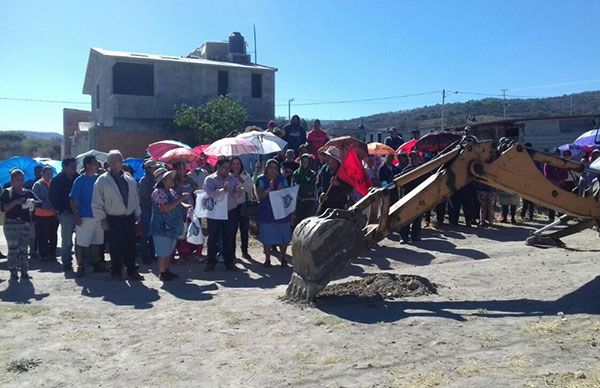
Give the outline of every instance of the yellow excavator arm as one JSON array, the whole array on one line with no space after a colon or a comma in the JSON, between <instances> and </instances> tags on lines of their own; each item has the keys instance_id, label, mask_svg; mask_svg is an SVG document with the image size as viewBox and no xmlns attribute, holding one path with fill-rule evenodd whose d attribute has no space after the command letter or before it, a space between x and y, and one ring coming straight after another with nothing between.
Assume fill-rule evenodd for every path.
<instances>
[{"instance_id":1,"label":"yellow excavator arm","mask_svg":"<svg viewBox=\"0 0 600 388\"><path fill-rule=\"evenodd\" d=\"M528 148L518 143L506 143L499 146L493 142L475 142L463 141L435 158L405 174L397 176L391 188L374 188L364 197L347 210L329 209L321 216L308 218L299 223L294 230L292 241L292 251L294 271L286 292L287 296L293 299L312 300L343 267L365 249L377 243L443 201L472 181L482 182L490 186L521 197L566 214L556 222L534 232L527 242L531 244L546 244L561 245L560 238L598 224L600 220L600 208L597 191L594 196L589 192L582 196L563 190L545 178L536 163L543 163L581 173L585 169L582 164ZM390 192L424 176L429 176L414 189L394 203L390 203ZM554 227L574 219L577 223L555 231Z\"/></svg>"}]
</instances>

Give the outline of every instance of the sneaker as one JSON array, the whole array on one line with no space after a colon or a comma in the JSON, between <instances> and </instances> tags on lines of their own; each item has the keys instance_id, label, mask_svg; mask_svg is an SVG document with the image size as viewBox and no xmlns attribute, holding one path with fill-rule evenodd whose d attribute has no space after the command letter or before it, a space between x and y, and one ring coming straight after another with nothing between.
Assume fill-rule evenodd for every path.
<instances>
[{"instance_id":1,"label":"sneaker","mask_svg":"<svg viewBox=\"0 0 600 388\"><path fill-rule=\"evenodd\" d=\"M128 275L128 280L131 281L144 281L145 279L142 275L137 272L134 272Z\"/></svg>"}]
</instances>

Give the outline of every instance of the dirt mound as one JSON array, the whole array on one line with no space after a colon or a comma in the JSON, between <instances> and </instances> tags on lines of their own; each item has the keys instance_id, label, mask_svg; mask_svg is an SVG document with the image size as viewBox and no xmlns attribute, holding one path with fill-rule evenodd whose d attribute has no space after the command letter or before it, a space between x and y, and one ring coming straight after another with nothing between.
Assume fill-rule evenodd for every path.
<instances>
[{"instance_id":1,"label":"dirt mound","mask_svg":"<svg viewBox=\"0 0 600 388\"><path fill-rule=\"evenodd\" d=\"M337 296L347 296L365 298L372 298L377 297L387 299L406 297L410 297L433 294L437 293L437 286L425 278L414 275L399 275L388 273L382 273L369 275L362 279L337 284L329 285L319 294L319 298L325 298Z\"/></svg>"}]
</instances>

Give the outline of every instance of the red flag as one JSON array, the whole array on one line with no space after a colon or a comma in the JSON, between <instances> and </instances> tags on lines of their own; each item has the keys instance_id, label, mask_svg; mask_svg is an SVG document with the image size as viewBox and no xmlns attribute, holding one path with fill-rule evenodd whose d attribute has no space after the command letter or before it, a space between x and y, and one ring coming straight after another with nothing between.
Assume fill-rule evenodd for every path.
<instances>
[{"instance_id":1,"label":"red flag","mask_svg":"<svg viewBox=\"0 0 600 388\"><path fill-rule=\"evenodd\" d=\"M341 164L336 175L339 179L349 184L363 196L367 194L372 185L372 184L363 167L361 161L360 161L354 148L350 148L344 160Z\"/></svg>"}]
</instances>

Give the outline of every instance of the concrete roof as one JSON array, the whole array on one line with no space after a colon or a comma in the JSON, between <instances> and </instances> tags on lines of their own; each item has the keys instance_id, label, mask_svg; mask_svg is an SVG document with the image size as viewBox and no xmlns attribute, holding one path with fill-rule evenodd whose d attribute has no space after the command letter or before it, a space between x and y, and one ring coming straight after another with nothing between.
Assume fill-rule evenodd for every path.
<instances>
[{"instance_id":1,"label":"concrete roof","mask_svg":"<svg viewBox=\"0 0 600 388\"><path fill-rule=\"evenodd\" d=\"M145 63L152 62L173 62L184 63L192 65L198 65L220 67L266 71L277 71L277 68L254 64L243 64L221 61L216 61L200 58L193 58L164 55L127 52L110 50L101 48L91 48L90 50L83 89L84 94L92 94L90 82L91 82L91 74L95 66L95 62L94 57L99 55L116 58L125 58L129 61L137 61Z\"/></svg>"}]
</instances>

